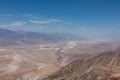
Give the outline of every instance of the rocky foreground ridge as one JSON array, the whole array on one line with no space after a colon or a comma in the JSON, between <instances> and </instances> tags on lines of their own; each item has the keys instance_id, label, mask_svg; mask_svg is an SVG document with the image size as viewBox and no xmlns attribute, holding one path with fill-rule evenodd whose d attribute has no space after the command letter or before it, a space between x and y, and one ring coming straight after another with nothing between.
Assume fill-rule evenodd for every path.
<instances>
[{"instance_id":1,"label":"rocky foreground ridge","mask_svg":"<svg viewBox=\"0 0 120 80\"><path fill-rule=\"evenodd\" d=\"M120 80L120 52L105 52L103 53L91 56L90 57L78 60L77 60L62 68L57 72L53 73L54 74L47 76L49 77L47 77L42 80Z\"/></svg>"}]
</instances>

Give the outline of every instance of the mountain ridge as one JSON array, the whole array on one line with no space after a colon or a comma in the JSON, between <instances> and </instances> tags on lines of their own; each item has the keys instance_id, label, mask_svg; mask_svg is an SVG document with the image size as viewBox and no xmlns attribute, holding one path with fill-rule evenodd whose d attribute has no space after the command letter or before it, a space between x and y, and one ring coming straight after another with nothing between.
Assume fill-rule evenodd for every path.
<instances>
[{"instance_id":1,"label":"mountain ridge","mask_svg":"<svg viewBox=\"0 0 120 80\"><path fill-rule=\"evenodd\" d=\"M88 58L77 60L69 64L62 68L58 71L53 74L48 76L49 77L47 77L42 80L118 80L120 76L119 73L120 75L120 51L119 53L113 52L106 52L102 53L88 57ZM117 74L117 78L116 76Z\"/></svg>"}]
</instances>

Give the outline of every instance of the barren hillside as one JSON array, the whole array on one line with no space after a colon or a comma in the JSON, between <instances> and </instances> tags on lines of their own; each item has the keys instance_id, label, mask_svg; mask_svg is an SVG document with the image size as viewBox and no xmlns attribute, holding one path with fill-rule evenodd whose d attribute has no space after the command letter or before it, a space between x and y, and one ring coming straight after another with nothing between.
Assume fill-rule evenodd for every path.
<instances>
[{"instance_id":1,"label":"barren hillside","mask_svg":"<svg viewBox=\"0 0 120 80\"><path fill-rule=\"evenodd\" d=\"M43 79L46 80L119 80L120 76L120 52L106 52L92 56L89 57L84 59L77 60L62 68L57 72L55 72L55 73L51 75L46 78Z\"/></svg>"}]
</instances>

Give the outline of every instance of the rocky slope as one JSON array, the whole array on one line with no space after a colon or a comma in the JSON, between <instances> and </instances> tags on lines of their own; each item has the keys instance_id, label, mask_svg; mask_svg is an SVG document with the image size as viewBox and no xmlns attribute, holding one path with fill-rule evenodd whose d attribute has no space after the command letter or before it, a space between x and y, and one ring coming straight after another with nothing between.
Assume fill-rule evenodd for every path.
<instances>
[{"instance_id":1,"label":"rocky slope","mask_svg":"<svg viewBox=\"0 0 120 80\"><path fill-rule=\"evenodd\" d=\"M47 77L42 80L120 80L120 52L106 52L92 56L90 56L90 57L79 60L77 60L62 68L57 72L53 73L54 74L47 76L49 77Z\"/></svg>"}]
</instances>

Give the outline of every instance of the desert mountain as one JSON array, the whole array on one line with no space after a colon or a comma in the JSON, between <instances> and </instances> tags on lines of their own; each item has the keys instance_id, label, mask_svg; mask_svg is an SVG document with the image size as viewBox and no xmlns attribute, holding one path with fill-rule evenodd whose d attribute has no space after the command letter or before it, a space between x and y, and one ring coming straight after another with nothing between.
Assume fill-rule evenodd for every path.
<instances>
[{"instance_id":1,"label":"desert mountain","mask_svg":"<svg viewBox=\"0 0 120 80\"><path fill-rule=\"evenodd\" d=\"M76 36L74 36L70 34L63 34L59 33L61 34L53 33L45 33L31 32L17 31L13 31L5 29L0 29L0 46L5 46L18 45L25 44L23 45L27 44L31 44L42 43L57 42L69 40L78 39ZM79 38L81 41L82 39L81 37L81 39Z\"/></svg>"},{"instance_id":2,"label":"desert mountain","mask_svg":"<svg viewBox=\"0 0 120 80\"><path fill-rule=\"evenodd\" d=\"M62 68L58 71L54 73L53 74L48 76L49 77L44 78L44 80L120 80L120 52L105 52L103 53L91 56L90 57L78 60L77 60Z\"/></svg>"}]
</instances>

